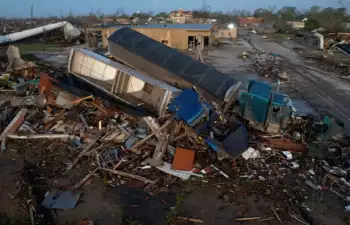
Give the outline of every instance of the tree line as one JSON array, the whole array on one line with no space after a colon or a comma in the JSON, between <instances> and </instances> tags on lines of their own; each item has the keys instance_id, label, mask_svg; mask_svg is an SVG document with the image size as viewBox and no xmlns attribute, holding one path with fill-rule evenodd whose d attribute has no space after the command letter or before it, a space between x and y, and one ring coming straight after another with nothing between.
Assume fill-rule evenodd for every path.
<instances>
[{"instance_id":1,"label":"tree line","mask_svg":"<svg viewBox=\"0 0 350 225\"><path fill-rule=\"evenodd\" d=\"M301 21L305 19L305 29L309 30L313 30L321 27L328 31L332 32L343 31L346 23L350 22L350 18L345 5L341 0L338 3L340 7L331 7L323 8L317 5L313 6L308 9L297 9L296 7L288 6L283 7L277 10L276 6L272 5L267 8L260 8L253 11L236 9L230 9L226 11L212 11L210 6L206 4L205 0L203 0L203 5L201 8L192 11L194 18L201 18L206 19L213 18L217 19L218 23L223 24L237 22L239 17L255 16L253 17L263 18L266 23L274 23L276 27L284 27L287 21ZM95 16L100 18L108 16L108 17L123 18L138 17L141 19L145 19L151 17L161 17L166 18L169 16L169 12L161 12L157 13L149 12L136 12L130 15L128 15L121 7L112 15L105 15L98 12L94 14L90 12L90 16Z\"/></svg>"},{"instance_id":2,"label":"tree line","mask_svg":"<svg viewBox=\"0 0 350 225\"><path fill-rule=\"evenodd\" d=\"M287 21L305 21L305 29L309 30L313 30L321 27L329 31L343 31L346 23L350 22L350 18L344 5L340 7L336 8L330 7L324 8L314 5L310 9L300 10L295 7L290 6L286 6L278 10L277 11L275 6L270 6L267 8L259 8L254 11L242 10L229 10L226 12L221 11L215 12L208 10L208 7L203 7L202 9L193 11L193 16L200 18L215 18L221 23L228 23L237 21L238 17L243 17L252 16L260 18L263 18L266 23L273 23L277 26L283 27Z\"/></svg>"},{"instance_id":3,"label":"tree line","mask_svg":"<svg viewBox=\"0 0 350 225\"><path fill-rule=\"evenodd\" d=\"M273 23L277 27L285 27L287 21L301 21L307 18L305 21L305 29L309 30L313 30L321 27L328 31L332 32L343 31L345 26L350 20L346 7L350 6L345 6L344 1L346 0L340 0L338 3L340 7L330 7L324 8L315 5L308 9L301 10L291 6L286 6L277 10L276 6L272 5L267 8L260 8L253 11L246 10L232 9L225 11L212 11L210 6L206 4L206 0L203 0L203 5L201 8L192 11L194 18L198 18L209 19L209 18L216 19L218 23L223 24L237 22L239 17L255 16L253 17L263 18L266 23ZM137 17L141 19L147 19L151 17L159 17L168 18L170 12L164 12L154 13L150 11L148 12L137 12L130 14L126 13L123 8L119 8L112 14L106 14L97 9L95 10L91 9L90 12L84 15L75 15L70 9L66 16L54 17L49 17L53 19L74 19L81 18L93 21L105 18L113 18L116 20L119 18L132 18Z\"/></svg>"}]
</instances>

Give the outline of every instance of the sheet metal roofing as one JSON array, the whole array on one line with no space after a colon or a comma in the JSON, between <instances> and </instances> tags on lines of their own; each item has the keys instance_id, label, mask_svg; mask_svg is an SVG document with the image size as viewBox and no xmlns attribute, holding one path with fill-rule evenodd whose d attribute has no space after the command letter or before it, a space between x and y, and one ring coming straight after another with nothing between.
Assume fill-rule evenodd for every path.
<instances>
[{"instance_id":1,"label":"sheet metal roofing","mask_svg":"<svg viewBox=\"0 0 350 225\"><path fill-rule=\"evenodd\" d=\"M177 29L196 30L210 30L214 27L213 26L212 24L141 24L139 25L106 25L94 26L93 28L103 27L110 28L120 28L124 27L137 28L156 28L161 29L159 28L172 29Z\"/></svg>"}]
</instances>

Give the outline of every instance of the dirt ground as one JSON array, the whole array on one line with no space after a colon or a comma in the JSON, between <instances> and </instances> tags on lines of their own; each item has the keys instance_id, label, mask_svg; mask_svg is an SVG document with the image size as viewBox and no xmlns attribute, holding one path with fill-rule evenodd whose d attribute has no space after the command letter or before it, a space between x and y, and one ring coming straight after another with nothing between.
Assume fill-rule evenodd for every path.
<instances>
[{"instance_id":1,"label":"dirt ground","mask_svg":"<svg viewBox=\"0 0 350 225\"><path fill-rule=\"evenodd\" d=\"M284 224L292 225L300 223L290 217L288 213L297 215L294 199L296 194L301 192L306 203L317 215L324 224L346 224L346 215L343 210L344 202L331 193L314 191L306 186L300 178L298 173L304 173L308 166L294 172L289 169L278 171L279 168L285 168L279 163L258 161L254 163L248 163L238 159L233 165L231 160L217 161L212 159L211 155L201 153L196 155L196 162L206 166L212 162L230 176L229 180L217 173L201 178L195 178L189 181L183 181L169 177L173 181L163 186L165 192L149 194L143 191L145 185L133 182L115 187L111 187L102 176L96 175L78 191L83 194L75 209L67 210L54 210L51 216L53 222L48 224L64 225L69 224L77 224L82 219L87 218L92 220L97 224L111 225L126 224L190 224L189 222L173 220L179 216L199 219L204 221L204 224L218 225L231 224L245 224L234 220L239 217L256 217L269 218L268 221L259 222L259 224L279 224L271 210L271 206L276 207ZM7 152L1 154L0 163L0 202L1 200L0 211L14 217L28 217L26 206L27 193L19 192L19 180L25 179L20 171L26 163L38 166L40 173L37 178L46 182L32 185L42 186L40 195L53 188L70 188L96 166L84 160L68 173L60 173L60 169L65 168L68 160L67 143L58 142L54 148L50 142L22 142L10 142ZM259 176L264 176L267 180L241 178L240 175L254 173L255 170ZM270 177L266 171L266 164L278 170ZM157 173L154 169L148 174ZM169 221L169 215L173 218Z\"/></svg>"}]
</instances>

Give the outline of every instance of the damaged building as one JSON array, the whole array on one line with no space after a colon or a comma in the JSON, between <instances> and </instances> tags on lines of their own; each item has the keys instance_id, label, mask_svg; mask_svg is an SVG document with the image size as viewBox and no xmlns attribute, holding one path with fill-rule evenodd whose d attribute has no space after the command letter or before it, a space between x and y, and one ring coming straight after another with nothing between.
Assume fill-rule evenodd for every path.
<instances>
[{"instance_id":1,"label":"damaged building","mask_svg":"<svg viewBox=\"0 0 350 225\"><path fill-rule=\"evenodd\" d=\"M139 25L131 26L133 25L123 26L118 25L116 26L98 26L90 28L89 29L90 32L97 32L102 34L102 46L107 48L108 44L107 39L116 31L124 27L128 27L157 41L172 48L174 48L182 50L186 50L195 46L200 46L200 50L202 50L206 47L210 47L212 43L212 38L213 24L145 24L143 25Z\"/></svg>"}]
</instances>

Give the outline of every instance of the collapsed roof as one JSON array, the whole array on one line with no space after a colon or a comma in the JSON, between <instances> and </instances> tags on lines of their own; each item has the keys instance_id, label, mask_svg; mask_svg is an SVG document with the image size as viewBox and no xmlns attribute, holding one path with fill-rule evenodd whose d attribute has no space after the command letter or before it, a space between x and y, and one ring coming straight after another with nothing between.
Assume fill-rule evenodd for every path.
<instances>
[{"instance_id":1,"label":"collapsed roof","mask_svg":"<svg viewBox=\"0 0 350 225\"><path fill-rule=\"evenodd\" d=\"M124 27L114 32L108 39L109 52L114 57L122 62L155 78L166 82L178 88L190 88L194 85L202 91L218 100L224 101L229 95L232 88L237 82L236 80L226 75L212 67L202 63L187 55L158 42L128 27Z\"/></svg>"}]
</instances>

